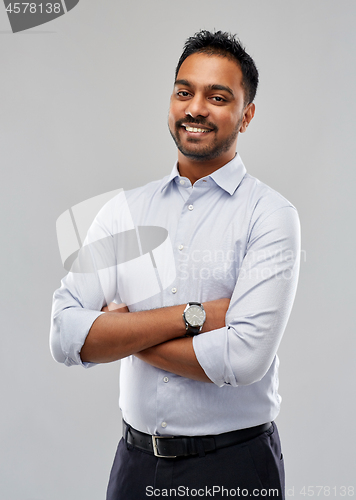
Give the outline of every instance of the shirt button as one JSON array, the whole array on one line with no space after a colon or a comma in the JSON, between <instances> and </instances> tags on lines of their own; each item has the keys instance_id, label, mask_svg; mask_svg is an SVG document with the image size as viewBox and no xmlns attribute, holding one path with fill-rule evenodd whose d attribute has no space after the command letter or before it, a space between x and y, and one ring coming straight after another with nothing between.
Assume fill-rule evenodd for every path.
<instances>
[{"instance_id":1,"label":"shirt button","mask_svg":"<svg viewBox=\"0 0 356 500\"><path fill-rule=\"evenodd\" d=\"M194 205L189 205L188 208L191 212L192 211L194 207L192 206Z\"/></svg>"},{"instance_id":2,"label":"shirt button","mask_svg":"<svg viewBox=\"0 0 356 500\"><path fill-rule=\"evenodd\" d=\"M173 288L172 287L171 292L175 294L177 292L177 288Z\"/></svg>"},{"instance_id":3,"label":"shirt button","mask_svg":"<svg viewBox=\"0 0 356 500\"><path fill-rule=\"evenodd\" d=\"M166 375L163 379L163 380L166 384L169 380L169 379Z\"/></svg>"},{"instance_id":4,"label":"shirt button","mask_svg":"<svg viewBox=\"0 0 356 500\"><path fill-rule=\"evenodd\" d=\"M183 245L179 245L178 248L180 250L181 250L185 247Z\"/></svg>"},{"instance_id":5,"label":"shirt button","mask_svg":"<svg viewBox=\"0 0 356 500\"><path fill-rule=\"evenodd\" d=\"M185 181L184 180L180 180L180 184L183 185L185 184Z\"/></svg>"},{"instance_id":6,"label":"shirt button","mask_svg":"<svg viewBox=\"0 0 356 500\"><path fill-rule=\"evenodd\" d=\"M162 422L161 425L163 428L167 427L167 423L166 422Z\"/></svg>"}]
</instances>

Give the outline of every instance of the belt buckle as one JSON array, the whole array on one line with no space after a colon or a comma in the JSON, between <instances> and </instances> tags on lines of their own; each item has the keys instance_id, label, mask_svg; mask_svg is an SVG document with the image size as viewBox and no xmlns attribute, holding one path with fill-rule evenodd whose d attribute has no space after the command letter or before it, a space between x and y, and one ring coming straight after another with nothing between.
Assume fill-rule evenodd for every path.
<instances>
[{"instance_id":1,"label":"belt buckle","mask_svg":"<svg viewBox=\"0 0 356 500\"><path fill-rule=\"evenodd\" d=\"M158 436L152 435L153 452L155 457L162 458L175 458L178 456L172 456L160 455L158 452L157 443L157 439L161 439L172 438L175 436Z\"/></svg>"}]
</instances>

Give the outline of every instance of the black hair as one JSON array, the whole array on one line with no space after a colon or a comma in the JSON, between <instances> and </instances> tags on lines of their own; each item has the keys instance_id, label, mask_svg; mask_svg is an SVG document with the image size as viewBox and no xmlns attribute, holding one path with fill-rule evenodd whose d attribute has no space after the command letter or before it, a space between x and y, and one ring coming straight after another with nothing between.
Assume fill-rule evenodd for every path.
<instances>
[{"instance_id":1,"label":"black hair","mask_svg":"<svg viewBox=\"0 0 356 500\"><path fill-rule=\"evenodd\" d=\"M206 30L202 30L193 36L188 38L184 46L183 52L176 67L175 77L176 79L179 71L182 64L187 57L195 53L203 53L209 55L217 55L229 58L236 61L240 67L242 72L243 78L242 84L245 92L245 105L253 102L256 94L259 78L257 68L252 58L245 50L237 36L230 33L219 31L213 33Z\"/></svg>"}]
</instances>

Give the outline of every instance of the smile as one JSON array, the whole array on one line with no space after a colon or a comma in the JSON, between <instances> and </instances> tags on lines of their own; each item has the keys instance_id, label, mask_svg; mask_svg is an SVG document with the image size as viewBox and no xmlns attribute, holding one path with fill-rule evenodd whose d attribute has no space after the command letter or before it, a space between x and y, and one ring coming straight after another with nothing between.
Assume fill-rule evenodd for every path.
<instances>
[{"instance_id":1,"label":"smile","mask_svg":"<svg viewBox=\"0 0 356 500\"><path fill-rule=\"evenodd\" d=\"M201 133L206 133L211 131L210 129L206 129L194 127L186 125L182 125L185 127L186 131L190 132Z\"/></svg>"}]
</instances>

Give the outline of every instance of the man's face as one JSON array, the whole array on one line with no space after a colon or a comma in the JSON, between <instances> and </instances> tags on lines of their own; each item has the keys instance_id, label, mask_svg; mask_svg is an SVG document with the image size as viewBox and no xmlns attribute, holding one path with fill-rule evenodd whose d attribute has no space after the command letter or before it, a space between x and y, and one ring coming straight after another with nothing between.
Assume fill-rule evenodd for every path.
<instances>
[{"instance_id":1,"label":"man's face","mask_svg":"<svg viewBox=\"0 0 356 500\"><path fill-rule=\"evenodd\" d=\"M243 132L250 121L246 115L246 110L244 106L244 90L242 86L242 73L237 63L226 57L196 53L186 58L179 70L171 98L168 123L171 134L179 150L185 157L198 161L206 161L221 157L226 157L226 161L230 161L235 153L238 132Z\"/></svg>"}]
</instances>

